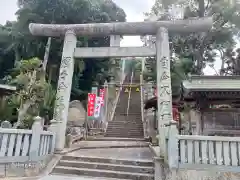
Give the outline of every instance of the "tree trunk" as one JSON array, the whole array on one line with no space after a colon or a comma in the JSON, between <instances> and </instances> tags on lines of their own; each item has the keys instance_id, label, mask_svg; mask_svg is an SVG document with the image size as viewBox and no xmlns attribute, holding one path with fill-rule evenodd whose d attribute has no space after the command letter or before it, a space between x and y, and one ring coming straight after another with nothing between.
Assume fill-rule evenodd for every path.
<instances>
[{"instance_id":1,"label":"tree trunk","mask_svg":"<svg viewBox=\"0 0 240 180\"><path fill-rule=\"evenodd\" d=\"M48 61L50 51L51 43L52 38L50 37L48 37L48 39L45 49L45 51L43 63L42 66L43 64L42 69L43 67L43 72L46 73L46 69Z\"/></svg>"},{"instance_id":2,"label":"tree trunk","mask_svg":"<svg viewBox=\"0 0 240 180\"><path fill-rule=\"evenodd\" d=\"M223 53L219 48L219 51L221 59L221 68L219 73L221 76L224 75L224 70L223 72L224 68L225 62L223 55Z\"/></svg>"},{"instance_id":3,"label":"tree trunk","mask_svg":"<svg viewBox=\"0 0 240 180\"><path fill-rule=\"evenodd\" d=\"M200 75L202 74L203 62L204 46L205 45L201 45L197 53L197 74ZM200 18L203 18L205 13L205 7L204 0L198 0L198 14ZM202 37L206 36L205 33L201 33L201 34L200 38L203 39L205 39Z\"/></svg>"},{"instance_id":4,"label":"tree trunk","mask_svg":"<svg viewBox=\"0 0 240 180\"><path fill-rule=\"evenodd\" d=\"M205 7L204 0L198 0L198 9L199 7L198 12L200 18L204 17L205 13Z\"/></svg>"},{"instance_id":5,"label":"tree trunk","mask_svg":"<svg viewBox=\"0 0 240 180\"><path fill-rule=\"evenodd\" d=\"M14 50L15 56L15 60L14 65L16 66L19 61L20 63L21 58L18 48L15 48Z\"/></svg>"},{"instance_id":6,"label":"tree trunk","mask_svg":"<svg viewBox=\"0 0 240 180\"><path fill-rule=\"evenodd\" d=\"M22 125L23 123L24 118L27 112L27 111L29 108L33 103L33 101L29 100L23 104L20 108L18 114L18 119L16 125L16 127L18 127Z\"/></svg>"}]
</instances>

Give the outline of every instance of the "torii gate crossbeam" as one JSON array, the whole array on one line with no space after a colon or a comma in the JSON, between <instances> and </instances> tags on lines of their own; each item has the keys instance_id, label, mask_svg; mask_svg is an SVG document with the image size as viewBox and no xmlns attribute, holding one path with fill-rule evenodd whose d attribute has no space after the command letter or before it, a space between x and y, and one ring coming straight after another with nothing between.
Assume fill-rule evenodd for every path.
<instances>
[{"instance_id":1,"label":"torii gate crossbeam","mask_svg":"<svg viewBox=\"0 0 240 180\"><path fill-rule=\"evenodd\" d=\"M180 33L181 32L185 33L194 32L200 32L208 30L212 27L212 20L211 16L206 18L202 18L196 19L196 18L184 20L166 21L160 21L128 22L106 23L84 24L70 24L66 25L62 24L39 24L31 23L29 26L30 31L33 35L44 36L54 37L61 36L65 36L65 33L69 30L73 30L76 35L87 36L96 36L119 35L156 35L157 30L161 27L167 28L169 32L176 32Z\"/></svg>"}]
</instances>

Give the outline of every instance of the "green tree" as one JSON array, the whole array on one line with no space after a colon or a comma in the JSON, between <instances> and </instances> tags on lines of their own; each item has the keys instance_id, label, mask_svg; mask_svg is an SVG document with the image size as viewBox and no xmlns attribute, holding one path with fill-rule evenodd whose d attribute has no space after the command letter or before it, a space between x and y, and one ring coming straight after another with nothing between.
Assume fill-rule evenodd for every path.
<instances>
[{"instance_id":1,"label":"green tree","mask_svg":"<svg viewBox=\"0 0 240 180\"><path fill-rule=\"evenodd\" d=\"M28 26L30 22L40 23L75 24L88 23L93 23L119 21L125 21L126 16L123 10L110 0L51 0L53 1L45 0L19 0L19 9L16 13L17 17L17 21L11 26L9 26L9 33L11 37L15 37L10 41L6 41L11 43L6 43L2 46L0 38L0 48L5 49L12 44L15 44L14 47L19 47L15 53L15 48L9 48L12 50L5 54L0 51L0 59L4 57L4 63L17 61L20 59L28 59L33 57L37 57L40 59L44 59L45 49L48 39L45 37L37 37L33 36L29 33ZM109 75L108 73L111 63L106 57L102 59L86 59L76 60L74 76L73 81L72 94L71 98L74 99L84 98L87 91L89 91L94 81L99 81L100 85L106 78L107 80ZM59 38L51 38L51 47L47 64L46 73L48 79L56 86L58 77L58 71L60 64L63 41L63 37ZM109 46L109 37L94 38L78 37L78 46L87 46L92 47L105 46ZM16 35L10 30L14 28L15 32L21 32ZM7 59L5 58L11 55L11 58ZM7 72L4 71L0 73L6 74ZM13 68L13 63L12 65L8 68ZM4 26L6 29L8 26ZM19 57L21 58L14 58Z\"/></svg>"},{"instance_id":2,"label":"green tree","mask_svg":"<svg viewBox=\"0 0 240 180\"><path fill-rule=\"evenodd\" d=\"M167 19L172 19L177 18L173 15L176 8L182 7L182 19L209 16L213 15L214 19L213 27L211 31L204 33L192 33L188 35L177 35L173 33L170 34L170 38L171 48L175 56L179 59L190 59L193 63L192 74L202 74L202 70L205 68L208 63L212 63L219 57L216 51L220 50L225 52L226 49L234 47L235 43L234 37L238 35L240 22L239 24L239 5L233 5L228 2L230 1L220 0L193 0L189 1L183 0L175 1L157 0L151 11L147 16L154 15L159 16L158 20Z\"/></svg>"}]
</instances>

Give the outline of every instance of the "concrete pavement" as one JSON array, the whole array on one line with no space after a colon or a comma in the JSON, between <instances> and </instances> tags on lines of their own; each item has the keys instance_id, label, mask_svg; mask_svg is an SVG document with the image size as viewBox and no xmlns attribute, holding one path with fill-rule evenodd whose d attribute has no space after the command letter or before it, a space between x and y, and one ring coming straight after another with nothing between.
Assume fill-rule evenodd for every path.
<instances>
[{"instance_id":1,"label":"concrete pavement","mask_svg":"<svg viewBox=\"0 0 240 180\"><path fill-rule=\"evenodd\" d=\"M72 176L57 175L50 175L43 177L37 180L118 180L120 179L108 178L92 177L86 177L74 176L70 175ZM123 180L122 178L121 180Z\"/></svg>"}]
</instances>

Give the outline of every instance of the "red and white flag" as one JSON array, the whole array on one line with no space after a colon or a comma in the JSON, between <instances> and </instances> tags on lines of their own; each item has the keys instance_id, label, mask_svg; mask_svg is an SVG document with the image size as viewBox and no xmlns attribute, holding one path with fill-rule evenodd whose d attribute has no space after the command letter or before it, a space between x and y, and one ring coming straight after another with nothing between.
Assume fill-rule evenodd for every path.
<instances>
[{"instance_id":1,"label":"red and white flag","mask_svg":"<svg viewBox=\"0 0 240 180\"><path fill-rule=\"evenodd\" d=\"M94 111L96 96L96 94L90 93L88 93L88 102L87 113L88 117L90 117L94 115Z\"/></svg>"}]
</instances>

